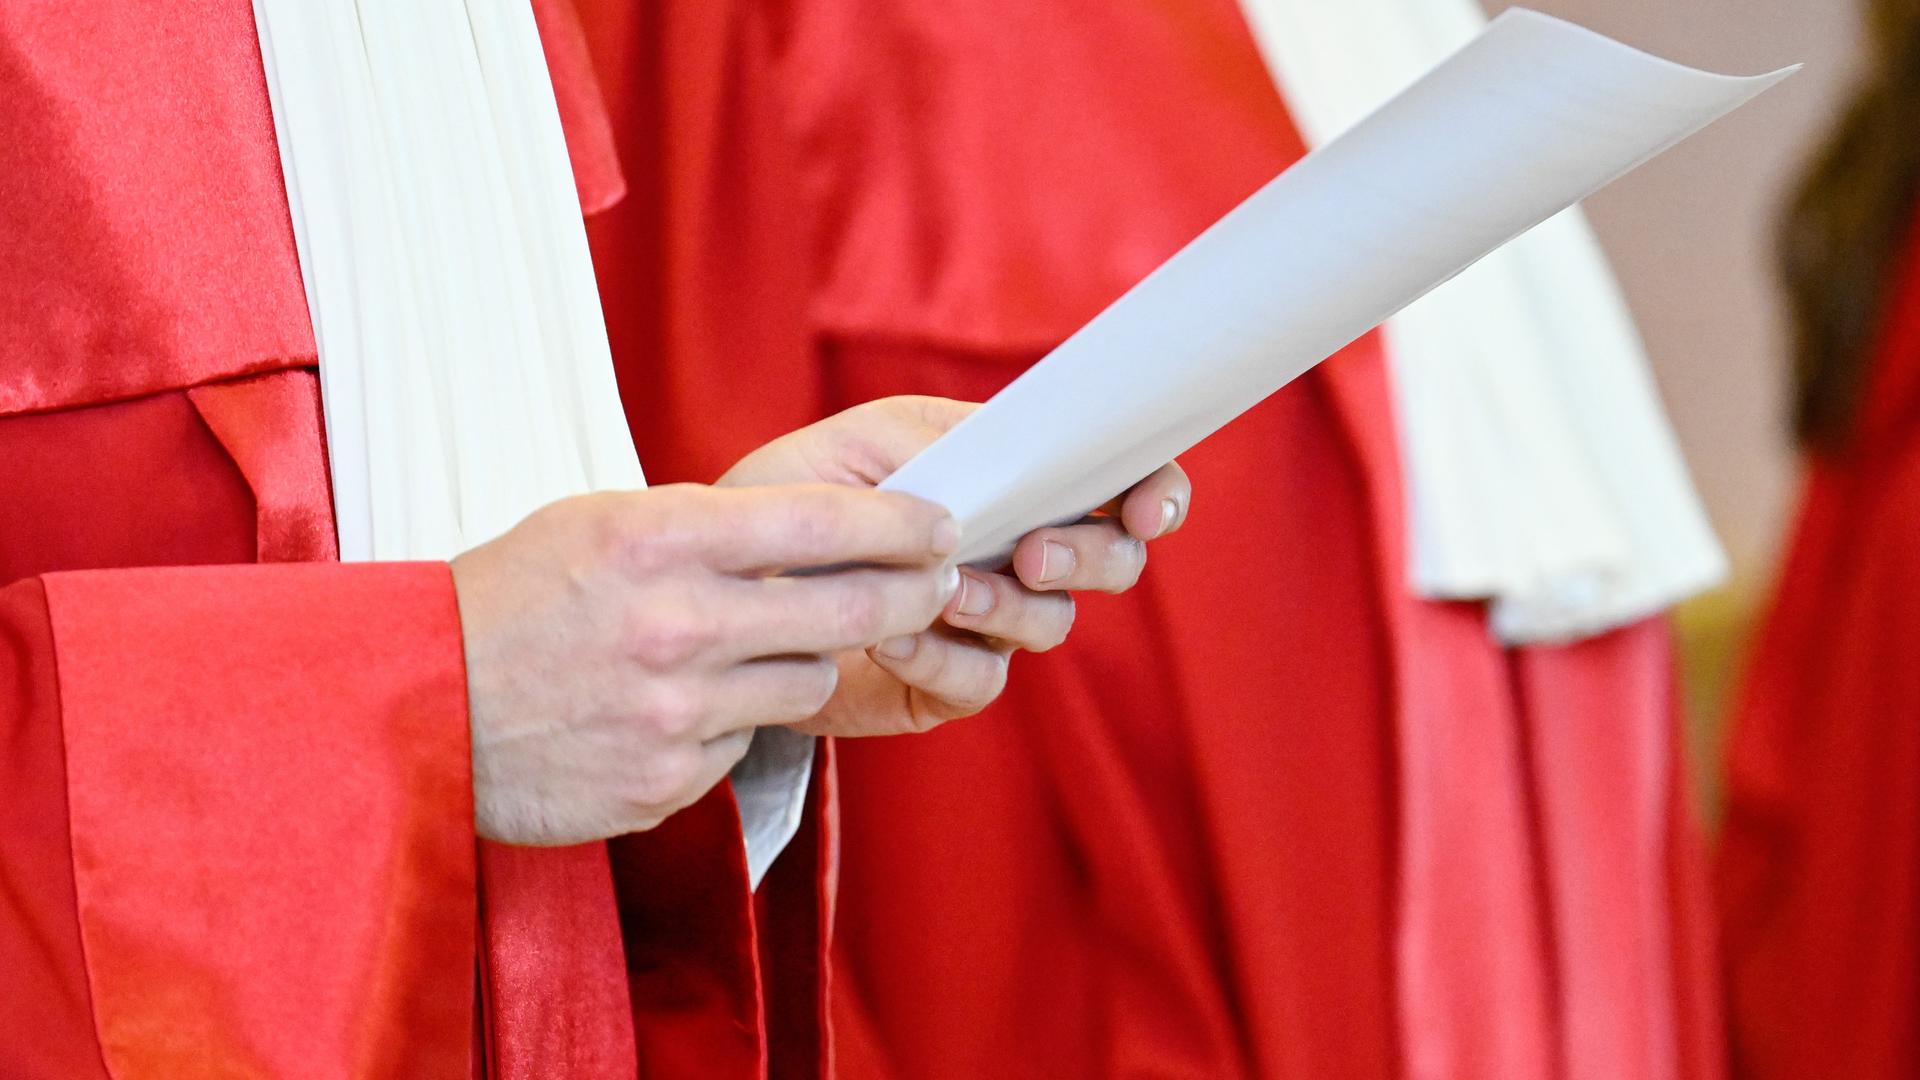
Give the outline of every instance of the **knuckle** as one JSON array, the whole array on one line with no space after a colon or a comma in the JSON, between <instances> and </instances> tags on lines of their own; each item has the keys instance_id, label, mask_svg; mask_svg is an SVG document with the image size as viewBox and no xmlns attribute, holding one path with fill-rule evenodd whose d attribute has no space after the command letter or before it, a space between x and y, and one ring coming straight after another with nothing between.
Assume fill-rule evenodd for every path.
<instances>
[{"instance_id":1,"label":"knuckle","mask_svg":"<svg viewBox=\"0 0 1920 1080\"><path fill-rule=\"evenodd\" d=\"M867 643L878 639L884 627L886 612L884 603L877 589L855 582L836 590L833 617L840 636L850 643Z\"/></svg>"},{"instance_id":2,"label":"knuckle","mask_svg":"<svg viewBox=\"0 0 1920 1080\"><path fill-rule=\"evenodd\" d=\"M784 508L777 520L791 547L807 551L821 550L830 544L835 533L835 522L833 514L815 498L796 495L785 500Z\"/></svg>"},{"instance_id":3,"label":"knuckle","mask_svg":"<svg viewBox=\"0 0 1920 1080\"><path fill-rule=\"evenodd\" d=\"M705 744L709 751L719 756L718 763L722 771L729 770L747 755L754 738L752 730L738 730L726 734ZM700 773L703 762L696 762L694 783L697 788L696 794L704 794L707 787L718 782L718 777Z\"/></svg>"},{"instance_id":4,"label":"knuckle","mask_svg":"<svg viewBox=\"0 0 1920 1080\"><path fill-rule=\"evenodd\" d=\"M697 734L704 712L698 696L677 685L654 686L640 710L640 719L652 733L672 743L682 742Z\"/></svg>"},{"instance_id":5,"label":"knuckle","mask_svg":"<svg viewBox=\"0 0 1920 1080\"><path fill-rule=\"evenodd\" d=\"M1055 644L1062 644L1071 634L1077 620L1077 603L1071 596L1067 596L1061 620L1059 626L1059 639Z\"/></svg>"},{"instance_id":6,"label":"knuckle","mask_svg":"<svg viewBox=\"0 0 1920 1080\"><path fill-rule=\"evenodd\" d=\"M644 808L636 806L628 809L622 832L627 833L647 832L656 828L666 820L668 813L648 807Z\"/></svg>"},{"instance_id":7,"label":"knuckle","mask_svg":"<svg viewBox=\"0 0 1920 1080\"><path fill-rule=\"evenodd\" d=\"M1004 690L1009 677L1010 665L1010 656L1003 652L995 652L992 656L985 681L982 686L982 692L975 702L976 708L983 708L998 698Z\"/></svg>"},{"instance_id":8,"label":"knuckle","mask_svg":"<svg viewBox=\"0 0 1920 1080\"><path fill-rule=\"evenodd\" d=\"M1063 601L1050 612L1044 630L1036 636L1036 643L1027 651L1044 652L1061 646L1069 637L1077 615L1077 606L1069 594L1060 594Z\"/></svg>"},{"instance_id":9,"label":"knuckle","mask_svg":"<svg viewBox=\"0 0 1920 1080\"><path fill-rule=\"evenodd\" d=\"M921 575L919 601L921 607L916 613L929 624L936 620L959 587L961 580L957 570L942 570ZM996 583L990 579L983 579L981 583L986 589L993 590L997 588Z\"/></svg>"},{"instance_id":10,"label":"knuckle","mask_svg":"<svg viewBox=\"0 0 1920 1080\"><path fill-rule=\"evenodd\" d=\"M929 662L933 670L923 684L941 688L927 691L939 700L938 709L917 701L911 712L910 723L914 733L923 733L950 720L978 713L999 697L1007 681L1008 657L1004 652L982 651L980 665L967 665L965 670L953 662L953 656L943 650L940 657Z\"/></svg>"},{"instance_id":11,"label":"knuckle","mask_svg":"<svg viewBox=\"0 0 1920 1080\"><path fill-rule=\"evenodd\" d=\"M946 695L928 691L909 695L907 713L902 734L925 734L954 717L967 714L968 708Z\"/></svg>"},{"instance_id":12,"label":"knuckle","mask_svg":"<svg viewBox=\"0 0 1920 1080\"><path fill-rule=\"evenodd\" d=\"M701 523L713 514L713 492L699 485L676 484L647 489L643 492L612 492L587 497L606 500L606 511L600 515L600 550L603 556L636 576L654 573L684 561L689 547L701 531Z\"/></svg>"},{"instance_id":13,"label":"knuckle","mask_svg":"<svg viewBox=\"0 0 1920 1080\"><path fill-rule=\"evenodd\" d=\"M944 698L949 696L948 684L952 681L954 667L952 650L956 647L948 640L930 634L923 636L922 644L912 659L911 678L916 685L926 688Z\"/></svg>"},{"instance_id":14,"label":"knuckle","mask_svg":"<svg viewBox=\"0 0 1920 1080\"><path fill-rule=\"evenodd\" d=\"M834 661L822 658L812 665L814 670L807 676L801 697L802 719L813 716L825 708L837 690L839 677L839 666Z\"/></svg>"},{"instance_id":15,"label":"knuckle","mask_svg":"<svg viewBox=\"0 0 1920 1080\"><path fill-rule=\"evenodd\" d=\"M1007 653L996 650L982 653L983 662L976 675L957 700L971 711L977 711L989 704L999 696L1006 684L1009 668L1009 658Z\"/></svg>"},{"instance_id":16,"label":"knuckle","mask_svg":"<svg viewBox=\"0 0 1920 1080\"><path fill-rule=\"evenodd\" d=\"M954 698L954 703L970 715L984 709L999 697L1004 690L1009 673L1009 658L1005 653L995 652L989 655L977 678L971 682L964 692Z\"/></svg>"},{"instance_id":17,"label":"knuckle","mask_svg":"<svg viewBox=\"0 0 1920 1080\"><path fill-rule=\"evenodd\" d=\"M662 524L657 515L624 508L595 515L592 521L592 549L599 561L633 574L643 574L651 571L660 563L662 554L660 540Z\"/></svg>"},{"instance_id":18,"label":"knuckle","mask_svg":"<svg viewBox=\"0 0 1920 1080\"><path fill-rule=\"evenodd\" d=\"M910 711L904 734L916 735L928 733L946 722L947 717L917 702Z\"/></svg>"},{"instance_id":19,"label":"knuckle","mask_svg":"<svg viewBox=\"0 0 1920 1080\"><path fill-rule=\"evenodd\" d=\"M695 789L699 776L699 757L696 749L680 748L653 754L635 770L627 794L627 800L639 814L662 818L691 803L700 794Z\"/></svg>"},{"instance_id":20,"label":"knuckle","mask_svg":"<svg viewBox=\"0 0 1920 1080\"><path fill-rule=\"evenodd\" d=\"M690 603L675 604L678 609L670 614L655 612L638 617L629 629L627 647L628 654L645 669L656 672L666 672L680 669L696 659L715 644L718 634L716 621L700 607Z\"/></svg>"},{"instance_id":21,"label":"knuckle","mask_svg":"<svg viewBox=\"0 0 1920 1080\"><path fill-rule=\"evenodd\" d=\"M1146 558L1146 543L1129 535L1113 539L1109 553L1109 564L1111 568L1107 589L1114 592L1124 592L1137 584L1144 570Z\"/></svg>"}]
</instances>

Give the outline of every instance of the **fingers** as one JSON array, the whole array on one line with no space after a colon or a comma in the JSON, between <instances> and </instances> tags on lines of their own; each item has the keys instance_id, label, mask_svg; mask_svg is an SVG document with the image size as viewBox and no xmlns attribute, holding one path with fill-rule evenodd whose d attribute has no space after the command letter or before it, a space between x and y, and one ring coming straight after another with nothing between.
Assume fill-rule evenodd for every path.
<instances>
[{"instance_id":1,"label":"fingers","mask_svg":"<svg viewBox=\"0 0 1920 1080\"><path fill-rule=\"evenodd\" d=\"M1039 530L1024 537L1014 551L1012 566L1021 583L1036 591L1076 590L1122 592L1136 584L1145 566L1146 552L1144 544L1116 519L1099 519L1082 524Z\"/></svg>"},{"instance_id":2,"label":"fingers","mask_svg":"<svg viewBox=\"0 0 1920 1080\"><path fill-rule=\"evenodd\" d=\"M664 804L674 812L692 805L721 782L749 751L753 734L751 729L730 731L700 743L693 753L691 765L683 779L679 791ZM659 824L655 820L648 827Z\"/></svg>"},{"instance_id":3,"label":"fingers","mask_svg":"<svg viewBox=\"0 0 1920 1080\"><path fill-rule=\"evenodd\" d=\"M814 717L832 697L840 673L835 659L824 656L797 656L748 661L704 676L660 677L635 672L625 684L620 707L623 723L633 725L658 745L690 746L761 726L794 724Z\"/></svg>"},{"instance_id":4,"label":"fingers","mask_svg":"<svg viewBox=\"0 0 1920 1080\"><path fill-rule=\"evenodd\" d=\"M978 408L978 404L928 396L899 396L866 403L826 422L822 427L831 429L837 456L851 479L868 484L879 483Z\"/></svg>"},{"instance_id":5,"label":"fingers","mask_svg":"<svg viewBox=\"0 0 1920 1080\"><path fill-rule=\"evenodd\" d=\"M707 736L738 729L771 725L790 725L815 717L831 698L837 685L839 670L837 663L826 657L756 659L736 666L722 675L711 699L714 709Z\"/></svg>"},{"instance_id":6,"label":"fingers","mask_svg":"<svg viewBox=\"0 0 1920 1080\"><path fill-rule=\"evenodd\" d=\"M736 730L707 740L701 744L703 766L691 787L695 790L692 801L696 801L721 780L739 763L749 750L754 732L750 730Z\"/></svg>"},{"instance_id":7,"label":"fingers","mask_svg":"<svg viewBox=\"0 0 1920 1080\"><path fill-rule=\"evenodd\" d=\"M935 621L959 584L959 573L950 567L937 570L852 569L817 575L728 582L718 598L716 616L722 623L717 639L726 643L730 659L838 652L869 647L888 638L923 631Z\"/></svg>"},{"instance_id":8,"label":"fingers","mask_svg":"<svg viewBox=\"0 0 1920 1080\"><path fill-rule=\"evenodd\" d=\"M949 634L936 629L887 641L868 652L874 663L916 692L915 710L921 717L922 725L972 714L990 704L1006 686L1010 648L967 634Z\"/></svg>"},{"instance_id":9,"label":"fingers","mask_svg":"<svg viewBox=\"0 0 1920 1080\"><path fill-rule=\"evenodd\" d=\"M1074 622L1075 605L1070 592L1033 592L1009 576L964 569L960 587L943 614L947 624L1032 652L1045 652L1064 642Z\"/></svg>"},{"instance_id":10,"label":"fingers","mask_svg":"<svg viewBox=\"0 0 1920 1080\"><path fill-rule=\"evenodd\" d=\"M941 560L958 546L958 525L944 508L908 495L835 485L820 484L756 488L706 489L698 520L679 519L664 524L683 542L692 543L714 569L730 573L755 574L788 569L824 567L852 564L923 565Z\"/></svg>"},{"instance_id":11,"label":"fingers","mask_svg":"<svg viewBox=\"0 0 1920 1080\"><path fill-rule=\"evenodd\" d=\"M1171 533L1184 524L1191 501L1191 482L1177 462L1167 464L1102 509L1111 516L1104 519L1096 518L1071 526L1039 530L1021 539L1011 563L1020 581L1031 589L1044 591L1075 590L1122 592L1136 584L1146 562L1144 542Z\"/></svg>"},{"instance_id":12,"label":"fingers","mask_svg":"<svg viewBox=\"0 0 1920 1080\"><path fill-rule=\"evenodd\" d=\"M883 408L892 408L941 433L950 430L980 407L980 403L923 395L903 395L881 400L875 404Z\"/></svg>"},{"instance_id":13,"label":"fingers","mask_svg":"<svg viewBox=\"0 0 1920 1080\"><path fill-rule=\"evenodd\" d=\"M1192 496L1190 479L1177 462L1164 466L1125 493L1110 510L1126 527L1129 534L1140 540L1151 540L1178 530L1186 519Z\"/></svg>"},{"instance_id":14,"label":"fingers","mask_svg":"<svg viewBox=\"0 0 1920 1080\"><path fill-rule=\"evenodd\" d=\"M603 837L652 829L672 814L695 803L722 780L748 751L753 734L751 730L738 730L703 741L688 741L629 758L616 758L618 780L604 789L609 801L580 800L575 803L575 812L591 812L592 821L566 823L551 842L572 843L580 835ZM574 784L577 793L593 790L588 784Z\"/></svg>"},{"instance_id":15,"label":"fingers","mask_svg":"<svg viewBox=\"0 0 1920 1080\"><path fill-rule=\"evenodd\" d=\"M785 484L812 480L865 487L876 485L977 408L975 404L930 397L901 396L868 402L774 440L740 460L717 481L722 487Z\"/></svg>"}]
</instances>

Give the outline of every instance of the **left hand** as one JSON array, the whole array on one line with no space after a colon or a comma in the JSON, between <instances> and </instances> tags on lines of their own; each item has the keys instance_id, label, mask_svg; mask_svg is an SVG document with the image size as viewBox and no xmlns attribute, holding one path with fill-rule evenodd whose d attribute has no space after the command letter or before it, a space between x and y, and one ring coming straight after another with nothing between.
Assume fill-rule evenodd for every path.
<instances>
[{"instance_id":1,"label":"left hand","mask_svg":"<svg viewBox=\"0 0 1920 1080\"><path fill-rule=\"evenodd\" d=\"M848 736L919 732L980 711L1003 691L1011 652L1051 650L1065 639L1074 619L1073 589L1121 593L1136 584L1146 563L1145 541L1174 532L1185 520L1191 500L1190 482L1178 464L1168 464L1080 524L1038 530L1018 542L1007 574L963 568L961 585L933 628L839 657L839 684L824 710L795 728L809 733ZM978 407L974 404L929 397L893 397L861 405L775 440L741 460L718 483L736 486L820 482L872 487Z\"/></svg>"}]
</instances>

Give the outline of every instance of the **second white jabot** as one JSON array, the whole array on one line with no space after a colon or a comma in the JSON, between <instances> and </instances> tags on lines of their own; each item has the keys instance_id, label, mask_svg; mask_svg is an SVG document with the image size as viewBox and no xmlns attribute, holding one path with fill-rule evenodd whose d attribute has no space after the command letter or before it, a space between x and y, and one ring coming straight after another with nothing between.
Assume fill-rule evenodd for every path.
<instances>
[{"instance_id":1,"label":"second white jabot","mask_svg":"<svg viewBox=\"0 0 1920 1080\"><path fill-rule=\"evenodd\" d=\"M1577 208L1542 224L1413 304L1386 324L1407 498L1411 584L1424 597L1490 600L1492 628L1507 643L1554 641L1589 636L1651 615L1722 581L1727 569L1661 406L1638 333L1593 233ZM1297 125L1312 147L1327 143L1475 36L1486 22L1473 0L1242 0L1242 8Z\"/></svg>"}]
</instances>

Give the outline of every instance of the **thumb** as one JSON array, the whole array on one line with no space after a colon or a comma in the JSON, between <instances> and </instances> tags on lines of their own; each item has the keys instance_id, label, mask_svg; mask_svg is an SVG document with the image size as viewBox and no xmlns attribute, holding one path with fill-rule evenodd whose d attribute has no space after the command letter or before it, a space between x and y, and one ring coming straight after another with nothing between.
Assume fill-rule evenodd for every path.
<instances>
[{"instance_id":1,"label":"thumb","mask_svg":"<svg viewBox=\"0 0 1920 1080\"><path fill-rule=\"evenodd\" d=\"M858 440L860 462L858 470L868 482L878 484L980 407L976 403L937 397L908 395L880 399L858 407L859 423L848 425L844 434Z\"/></svg>"}]
</instances>

